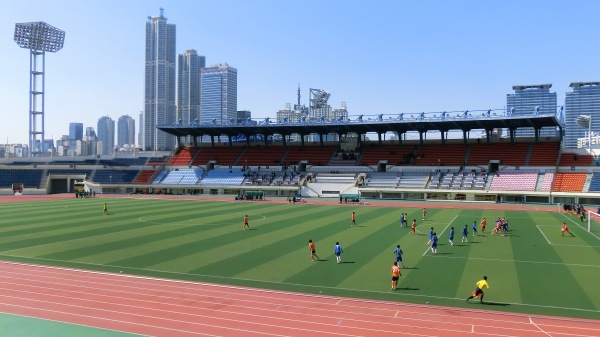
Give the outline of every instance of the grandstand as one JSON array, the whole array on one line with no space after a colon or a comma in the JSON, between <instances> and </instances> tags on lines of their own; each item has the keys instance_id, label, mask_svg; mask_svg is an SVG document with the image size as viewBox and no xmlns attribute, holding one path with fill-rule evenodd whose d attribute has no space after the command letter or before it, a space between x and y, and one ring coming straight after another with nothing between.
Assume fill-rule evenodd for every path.
<instances>
[{"instance_id":1,"label":"grandstand","mask_svg":"<svg viewBox=\"0 0 600 337\"><path fill-rule=\"evenodd\" d=\"M149 153L134 157L107 157L7 159L0 161L0 193L13 193L12 186L23 186L24 193L60 193L73 191L73 181L85 180L86 188L99 193L239 194L258 188L267 196L336 197L340 194L376 198L487 201L512 201L517 195L527 202L545 203L566 202L600 203L600 174L595 166L598 161L593 150L562 150L560 138L515 138L512 131L509 138L488 138L438 139L424 139L423 130L447 130L449 124L460 130L509 128L513 125L527 125L536 128L559 126L554 116L534 116L520 117L508 116L472 118L464 115L443 119L419 115L411 120L400 119L348 122L285 125L271 124L232 126L215 125L193 127L162 126L158 128L180 137L179 147L171 153ZM232 143L217 141L189 144L180 141L202 135L214 137L235 136L245 134L244 141ZM381 134L392 131L399 135L410 131L422 133L418 139L402 139L382 140ZM273 133L285 136L296 133L302 136L312 135L310 143L300 136L298 142L287 141L288 137L270 137ZM325 141L324 134L344 134L344 141ZM376 141L361 136L368 132L379 134ZM269 137L250 137L258 132Z\"/></svg>"}]
</instances>

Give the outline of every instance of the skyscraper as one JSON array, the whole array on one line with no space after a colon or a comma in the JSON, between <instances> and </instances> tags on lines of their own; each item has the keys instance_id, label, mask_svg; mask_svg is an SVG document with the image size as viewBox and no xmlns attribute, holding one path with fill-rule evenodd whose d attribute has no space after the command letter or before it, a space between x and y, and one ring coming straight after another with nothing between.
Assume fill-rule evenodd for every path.
<instances>
[{"instance_id":1,"label":"skyscraper","mask_svg":"<svg viewBox=\"0 0 600 337\"><path fill-rule=\"evenodd\" d=\"M135 120L131 116L127 115L123 115L118 119L117 140L117 144L119 148L120 148L127 144L132 146L135 145Z\"/></svg>"},{"instance_id":2,"label":"skyscraper","mask_svg":"<svg viewBox=\"0 0 600 337\"><path fill-rule=\"evenodd\" d=\"M114 143L115 131L115 122L108 116L104 116L99 119L97 127L98 133L98 141L102 142L102 153L97 154L112 154L114 151L114 147L115 141Z\"/></svg>"},{"instance_id":3,"label":"skyscraper","mask_svg":"<svg viewBox=\"0 0 600 337\"><path fill-rule=\"evenodd\" d=\"M570 84L572 91L566 93L565 102L565 130L564 147L569 148L577 148L577 139L585 137L589 129L577 125L576 120L581 115L587 115L591 116L592 132L596 132L600 127L600 82L575 82Z\"/></svg>"},{"instance_id":4,"label":"skyscraper","mask_svg":"<svg viewBox=\"0 0 600 337\"><path fill-rule=\"evenodd\" d=\"M157 130L156 126L170 124L175 121L176 108L175 104L176 64L176 25L167 23L167 18L163 16L163 11L161 7L160 16L156 17L149 17L146 23L145 62L145 83L142 149L147 150L172 150L175 145L175 137L164 132Z\"/></svg>"},{"instance_id":5,"label":"skyscraper","mask_svg":"<svg viewBox=\"0 0 600 337\"><path fill-rule=\"evenodd\" d=\"M72 145L74 148L74 144L77 140L81 140L83 137L83 123L69 123L69 141L73 143Z\"/></svg>"},{"instance_id":6,"label":"skyscraper","mask_svg":"<svg viewBox=\"0 0 600 337\"><path fill-rule=\"evenodd\" d=\"M515 91L513 94L507 94L507 112L514 108L514 115L518 116L533 115L537 112L541 114L546 114L551 113L556 114L557 110L557 95L554 91L552 94L549 90L553 84L542 84L538 85L516 85L511 88ZM534 128L518 128L515 134L516 137L534 137ZM554 128L543 128L540 133L540 137L555 137L559 135L558 131Z\"/></svg>"},{"instance_id":7,"label":"skyscraper","mask_svg":"<svg viewBox=\"0 0 600 337\"><path fill-rule=\"evenodd\" d=\"M201 101L201 114L200 121L203 123L211 123L213 120L218 123L226 123L232 118L235 122L237 111L237 69L229 66L225 63L223 64L217 64L210 67L201 69L201 86L202 90Z\"/></svg>"},{"instance_id":8,"label":"skyscraper","mask_svg":"<svg viewBox=\"0 0 600 337\"><path fill-rule=\"evenodd\" d=\"M187 125L195 120L199 122L200 114L200 103L201 92L200 69L205 67L205 57L198 55L196 50L192 49L188 49L182 54L178 54L177 100L177 120L182 122L183 125Z\"/></svg>"}]
</instances>

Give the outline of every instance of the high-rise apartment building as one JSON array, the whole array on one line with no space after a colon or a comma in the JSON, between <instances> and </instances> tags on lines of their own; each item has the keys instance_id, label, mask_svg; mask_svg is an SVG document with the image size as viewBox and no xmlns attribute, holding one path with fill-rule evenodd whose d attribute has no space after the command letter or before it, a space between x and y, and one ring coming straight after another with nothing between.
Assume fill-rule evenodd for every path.
<instances>
[{"instance_id":1,"label":"high-rise apartment building","mask_svg":"<svg viewBox=\"0 0 600 337\"><path fill-rule=\"evenodd\" d=\"M102 143L102 151L96 154L111 154L114 152L114 148L115 142L114 143L115 131L115 122L108 116L104 116L99 119L97 127L98 133L98 141Z\"/></svg>"},{"instance_id":2,"label":"high-rise apartment building","mask_svg":"<svg viewBox=\"0 0 600 337\"><path fill-rule=\"evenodd\" d=\"M135 120L131 116L127 115L123 115L118 119L117 128L117 144L119 148L123 147L125 145L135 146Z\"/></svg>"},{"instance_id":3,"label":"high-rise apartment building","mask_svg":"<svg viewBox=\"0 0 600 337\"><path fill-rule=\"evenodd\" d=\"M200 117L201 89L200 74L200 70L205 67L205 57L198 55L196 50L192 49L188 49L182 54L178 54L177 101L177 120L184 125L188 125L194 121L198 122Z\"/></svg>"},{"instance_id":4,"label":"high-rise apartment building","mask_svg":"<svg viewBox=\"0 0 600 337\"><path fill-rule=\"evenodd\" d=\"M565 102L565 136L563 142L565 148L576 148L578 138L585 138L590 128L583 128L576 123L577 118L582 115L591 116L591 128L592 132L596 132L600 127L600 82L575 82L570 84L572 91L566 93Z\"/></svg>"},{"instance_id":5,"label":"high-rise apartment building","mask_svg":"<svg viewBox=\"0 0 600 337\"><path fill-rule=\"evenodd\" d=\"M235 123L237 112L237 69L229 66L227 63L213 65L209 67L201 69L201 86L202 90L201 101L201 111L200 122L205 123L210 123L214 121L218 123L227 123L232 119Z\"/></svg>"},{"instance_id":6,"label":"high-rise apartment building","mask_svg":"<svg viewBox=\"0 0 600 337\"><path fill-rule=\"evenodd\" d=\"M159 17L149 17L146 23L145 64L145 79L142 146L143 150L172 150L175 145L175 137L157 129L156 125L167 125L175 122L176 108L175 104L176 72L176 25L167 23L167 18L163 16L162 8Z\"/></svg>"},{"instance_id":7,"label":"high-rise apartment building","mask_svg":"<svg viewBox=\"0 0 600 337\"><path fill-rule=\"evenodd\" d=\"M557 114L557 94L549 91L553 84L541 84L539 85L516 85L512 87L514 94L507 94L507 112L514 111L514 116L519 116L534 115L535 113L544 114L550 113ZM515 133L515 137L534 137L534 128L518 128ZM559 136L559 131L555 128L542 128L540 132L540 137L554 137Z\"/></svg>"}]
</instances>

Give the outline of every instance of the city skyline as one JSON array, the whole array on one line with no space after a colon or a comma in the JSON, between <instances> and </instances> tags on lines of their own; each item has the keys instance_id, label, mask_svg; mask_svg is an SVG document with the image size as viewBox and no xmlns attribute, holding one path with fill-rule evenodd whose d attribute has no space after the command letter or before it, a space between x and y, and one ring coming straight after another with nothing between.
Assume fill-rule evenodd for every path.
<instances>
[{"instance_id":1,"label":"city skyline","mask_svg":"<svg viewBox=\"0 0 600 337\"><path fill-rule=\"evenodd\" d=\"M409 4L375 0L367 6L359 1L306 2L301 4L286 3L230 1L222 3L171 1L141 1L122 4L115 1L96 3L59 0L55 2L27 1L11 5L7 22L1 23L3 55L0 70L2 95L6 101L4 114L12 116L11 121L0 126L2 142L27 144L28 100L28 54L12 41L15 23L43 21L65 31L65 46L60 53L48 54L46 60L46 138L58 139L68 133L69 122L82 122L85 127L94 126L101 116L108 115L114 120L125 114L136 116L144 109L144 23L148 16L157 16L162 6L169 23L177 24L177 54L193 48L206 57L206 64L228 63L238 69L238 110L250 110L254 118L274 117L287 103L295 103L298 83L302 89L302 103L308 105L308 88L324 89L331 93L330 104L335 107L346 101L349 115L365 115L504 108L511 86L550 83L557 94L557 106L564 105L570 83L600 81L600 48L593 30L584 28L586 22L594 22L600 4L593 2L539 4L513 1L447 3L431 1ZM220 16L200 14L217 12L225 7L233 25L222 25Z\"/></svg>"}]
</instances>

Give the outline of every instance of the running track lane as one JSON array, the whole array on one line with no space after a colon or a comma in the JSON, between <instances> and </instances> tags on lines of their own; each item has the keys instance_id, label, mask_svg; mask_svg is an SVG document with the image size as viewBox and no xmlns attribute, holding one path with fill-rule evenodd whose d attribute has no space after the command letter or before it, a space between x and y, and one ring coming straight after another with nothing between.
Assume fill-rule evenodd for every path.
<instances>
[{"instance_id":1,"label":"running track lane","mask_svg":"<svg viewBox=\"0 0 600 337\"><path fill-rule=\"evenodd\" d=\"M503 337L548 336L557 337L600 336L600 325L598 321L527 315L475 310L334 297L211 284L160 279L0 261L0 312L158 337L221 336L372 336L392 335L403 336L494 336Z\"/></svg>"}]
</instances>

